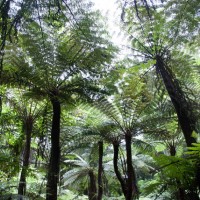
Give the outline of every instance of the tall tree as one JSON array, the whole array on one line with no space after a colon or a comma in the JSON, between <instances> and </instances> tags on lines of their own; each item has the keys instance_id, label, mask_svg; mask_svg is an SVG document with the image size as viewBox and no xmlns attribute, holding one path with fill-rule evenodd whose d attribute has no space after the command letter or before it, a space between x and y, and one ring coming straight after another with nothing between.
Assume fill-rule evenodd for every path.
<instances>
[{"instance_id":1,"label":"tall tree","mask_svg":"<svg viewBox=\"0 0 200 200\"><path fill-rule=\"evenodd\" d=\"M186 69L190 70L194 65L194 64L188 55L180 57L176 55L185 54L178 49L185 45L183 41L187 42L191 34L195 33L194 28L190 33L189 29L184 36L182 23L186 25L184 21L190 22L190 18L178 18L177 21L169 19L169 18L163 9L165 9L165 4L149 4L145 1L137 1L139 4L132 5L130 1L124 5L122 18L129 28L128 30L131 39L133 52L142 55L145 63L146 61L151 60L155 61L154 66L158 74L162 79L177 114L178 119L184 135L187 146L190 146L197 141L192 136L192 132L196 130L195 126L197 122L197 117L195 113L193 103L187 93L184 89L175 72L175 68L184 65ZM190 7L186 1L181 1L181 7L183 7L193 9L193 14L196 18L196 7L190 5ZM174 1L167 2L168 8L172 3L179 7ZM173 13L172 8L169 12ZM132 33L135 31L134 36Z\"/></svg>"},{"instance_id":2,"label":"tall tree","mask_svg":"<svg viewBox=\"0 0 200 200\"><path fill-rule=\"evenodd\" d=\"M51 148L47 187L47 199L57 199L57 185L59 178L60 148L60 127L61 105L63 99L67 102L74 101L78 95L81 95L91 99L92 92L96 94L99 90L96 86L92 86L91 83L97 83L100 74L107 69L107 64L111 61L112 53L115 49L104 37L106 33L100 27L100 32L97 24L92 23L94 19L98 19L98 16L91 13L85 13L82 18L78 18L77 27L74 28L69 26L66 30L60 30L60 33L54 33L53 29L48 29L44 21L44 29L41 35L40 25L35 22L27 26L27 31L23 33L20 38L21 44L23 48L18 54L21 54L21 60L17 59L18 60L11 59L18 72L16 72L9 77L13 80L13 76L18 79L31 89L34 94L46 96L50 101L52 105L53 111L51 135ZM64 31L67 31L65 36L63 37ZM71 31L67 29L71 27ZM93 32L89 30L93 28ZM8 67L8 71L12 71Z\"/></svg>"},{"instance_id":3,"label":"tall tree","mask_svg":"<svg viewBox=\"0 0 200 200\"><path fill-rule=\"evenodd\" d=\"M165 12L165 4L161 5L149 6L145 0L146 4L141 4L136 7L127 3L124 8L122 17L128 25L129 29L128 31L131 36L132 48L133 52L143 56L143 62L147 62L151 60L155 62L153 65L158 75L157 77L161 77L176 112L178 120L184 136L187 146L190 147L197 141L192 135L194 131L197 131L197 124L198 120L194 98L193 97L184 85L180 80L176 70L184 65L184 70L188 70L188 78L192 79L194 73L192 69L196 64L192 60L192 56L185 53L181 48L185 47L190 39L188 38L195 36L196 31L194 24L190 21L191 14L195 19L197 16L197 9L193 6L189 6L187 1L182 1L180 7L194 10L192 11L188 11L189 15L185 18L179 18L175 20L171 20ZM199 170L197 170L196 181L196 185L200 186L199 177ZM193 195L196 199L200 199L194 189ZM173 4L175 1L169 1L167 5ZM173 6L172 6L170 14L174 13ZM187 32L183 30L183 27L187 28ZM190 31L188 24L192 27ZM134 10L136 10L136 14L134 14ZM188 20L186 24L184 20ZM135 26L133 25L133 21L135 22ZM177 5L178 4L174 4L175 8ZM132 33L135 31L134 36Z\"/></svg>"},{"instance_id":4,"label":"tall tree","mask_svg":"<svg viewBox=\"0 0 200 200\"><path fill-rule=\"evenodd\" d=\"M141 128L140 121L140 116L145 109L145 107L148 103L148 101L143 100L147 97L148 93L145 94L145 89L144 84L137 79L133 74L125 75L124 73L124 78L118 86L119 88L119 93L114 96L112 100L103 99L97 103L97 107L106 115L113 124L114 127L117 127L116 136L112 138L112 133L111 135L114 152L113 163L115 172L118 179L121 185L123 193L126 199L126 200L137 199L139 195L139 190L137 184L137 180L135 170L133 166L132 157L132 145L136 139L135 137L140 133L139 129ZM118 164L119 155L119 151L121 140L124 140L125 144L125 151L126 153L123 170L123 174L121 174ZM130 91L133 87L135 92L131 94ZM130 79L134 76L134 80Z\"/></svg>"}]
</instances>

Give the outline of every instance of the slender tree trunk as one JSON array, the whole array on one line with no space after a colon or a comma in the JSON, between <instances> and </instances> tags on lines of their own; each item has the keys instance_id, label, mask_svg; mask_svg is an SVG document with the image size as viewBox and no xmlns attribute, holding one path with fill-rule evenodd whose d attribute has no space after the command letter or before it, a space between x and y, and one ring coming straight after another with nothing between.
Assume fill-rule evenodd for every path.
<instances>
[{"instance_id":1,"label":"slender tree trunk","mask_svg":"<svg viewBox=\"0 0 200 200\"><path fill-rule=\"evenodd\" d=\"M88 192L88 196L89 200L97 200L97 192L96 183L96 179L93 171L91 169L89 172L89 179Z\"/></svg>"},{"instance_id":2,"label":"slender tree trunk","mask_svg":"<svg viewBox=\"0 0 200 200\"><path fill-rule=\"evenodd\" d=\"M98 144L99 151L99 155L98 170L98 191L97 200L102 200L103 192L103 184L102 180L103 168L103 141L99 141Z\"/></svg>"},{"instance_id":3,"label":"slender tree trunk","mask_svg":"<svg viewBox=\"0 0 200 200\"><path fill-rule=\"evenodd\" d=\"M52 98L51 101L53 108L52 131L51 129L51 144L50 157L50 161L48 171L47 183L46 194L46 200L57 200L57 186L59 179L59 174L60 154L60 124L61 106L59 100L55 98Z\"/></svg>"},{"instance_id":4,"label":"slender tree trunk","mask_svg":"<svg viewBox=\"0 0 200 200\"><path fill-rule=\"evenodd\" d=\"M169 146L170 150L170 156L175 156L176 154L176 148L174 144L172 144Z\"/></svg>"},{"instance_id":5,"label":"slender tree trunk","mask_svg":"<svg viewBox=\"0 0 200 200\"><path fill-rule=\"evenodd\" d=\"M179 180L177 180L176 183L178 188L177 195L177 200L185 200L185 195L186 197L185 190L184 189L179 187L180 183L181 184Z\"/></svg>"},{"instance_id":6,"label":"slender tree trunk","mask_svg":"<svg viewBox=\"0 0 200 200\"><path fill-rule=\"evenodd\" d=\"M25 195L26 193L26 182L27 172L29 165L30 152L31 144L31 135L33 127L33 121L32 116L30 116L26 118L24 124L25 138L25 145L23 153L23 155L22 170L20 176L20 180L18 188L18 194L21 195Z\"/></svg>"},{"instance_id":7,"label":"slender tree trunk","mask_svg":"<svg viewBox=\"0 0 200 200\"><path fill-rule=\"evenodd\" d=\"M11 0L5 0L1 1L1 11L0 15L1 21L0 26L1 34L0 32L1 37L0 42L1 40L0 47L0 87L2 84L2 78L3 66L4 50L6 45L6 41L8 32L8 23L10 23L9 15ZM2 112L2 93L0 93L0 116Z\"/></svg>"},{"instance_id":8,"label":"slender tree trunk","mask_svg":"<svg viewBox=\"0 0 200 200\"><path fill-rule=\"evenodd\" d=\"M126 200L130 200L138 198L139 192L138 193L138 188L136 182L136 176L135 171L133 167L132 160L132 153L131 142L132 138L131 133L127 133L126 135L125 133L126 150L127 160L127 187Z\"/></svg>"},{"instance_id":9,"label":"slender tree trunk","mask_svg":"<svg viewBox=\"0 0 200 200\"><path fill-rule=\"evenodd\" d=\"M119 150L119 142L115 141L113 143L114 155L113 160L114 170L117 177L121 185L122 191L124 195L125 197L126 195L126 183L121 174L118 168L118 164Z\"/></svg>"},{"instance_id":10,"label":"slender tree trunk","mask_svg":"<svg viewBox=\"0 0 200 200\"><path fill-rule=\"evenodd\" d=\"M165 64L162 57L158 55L156 57L156 68L157 70L160 74L163 80L165 86L172 102L176 111L178 118L178 120L182 130L187 146L190 147L192 146L192 143L196 143L196 139L192 136L192 134L195 129L196 119L192 111L190 103L188 102L187 101L182 90L179 85L177 81L173 76L173 75L170 71L170 70ZM200 177L199 173L200 169L200 165L197 165L196 179L195 182L199 189L200 187ZM191 191L192 198L195 200L199 200L198 194L194 191L195 190Z\"/></svg>"},{"instance_id":11,"label":"slender tree trunk","mask_svg":"<svg viewBox=\"0 0 200 200\"><path fill-rule=\"evenodd\" d=\"M192 133L195 129L195 122L196 122L192 112L189 104L185 98L184 94L179 85L177 81L164 63L162 57L158 55L156 58L156 68L157 70L160 74L163 80L165 86L173 104L177 114L179 122L185 138L186 143L188 147L192 146L193 145L191 144L196 142L195 138L192 137Z\"/></svg>"}]
</instances>

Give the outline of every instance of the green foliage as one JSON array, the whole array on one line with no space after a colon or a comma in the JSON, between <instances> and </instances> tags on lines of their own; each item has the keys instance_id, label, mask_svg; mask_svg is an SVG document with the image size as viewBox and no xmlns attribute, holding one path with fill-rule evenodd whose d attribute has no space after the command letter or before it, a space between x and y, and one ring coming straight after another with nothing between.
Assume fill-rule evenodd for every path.
<instances>
[{"instance_id":1,"label":"green foliage","mask_svg":"<svg viewBox=\"0 0 200 200\"><path fill-rule=\"evenodd\" d=\"M86 200L89 198L85 195L78 195L73 192L69 190L63 190L63 191L59 197L58 196L58 200L63 200L67 199L71 200L75 199L80 200Z\"/></svg>"},{"instance_id":2,"label":"green foliage","mask_svg":"<svg viewBox=\"0 0 200 200\"><path fill-rule=\"evenodd\" d=\"M194 143L192 147L188 147L188 151L185 153L191 155L193 158L193 156L198 159L200 156L200 144L198 143Z\"/></svg>"},{"instance_id":3,"label":"green foliage","mask_svg":"<svg viewBox=\"0 0 200 200\"><path fill-rule=\"evenodd\" d=\"M145 182L142 186L141 191L142 189L142 194L145 196L152 195L156 196L156 194L161 194L157 196L163 196L167 195L169 199L174 197L173 196L176 192L177 188L189 189L189 190L193 187L195 175L195 166L190 159L174 157L174 156L159 155L155 157L154 156L155 165L157 165L156 169L153 172L155 173L153 179Z\"/></svg>"},{"instance_id":4,"label":"green foliage","mask_svg":"<svg viewBox=\"0 0 200 200\"><path fill-rule=\"evenodd\" d=\"M120 146L119 159L118 163L120 172L125 172L126 164L124 136L129 132L132 137L132 159L136 174L141 195L140 199L176 199L178 191L183 190L186 198L191 199L193 193L199 193L196 183L196 175L199 170L200 144L196 143L186 149L180 123L170 98L160 78L159 71L156 67L156 55L162 56L165 67L172 76L172 82L181 87L182 95L179 101L185 98L190 108L186 111L195 118L195 132L191 135L198 140L199 124L199 94L200 90L199 75L199 4L198 0L188 1L184 0L152 1L141 0L121 2L123 27L130 37L130 46L125 59L118 55L118 49L111 43L109 34L105 29L105 22L100 12L93 11L91 2L74 0L66 1L31 1L3 0L0 4L0 30L1 34L0 45L0 103L2 107L0 122L0 199L7 198L10 194L17 198L17 188L25 140L25 122L30 116L34 123L32 135L30 163L27 180L27 192L26 196L30 199L45 199L46 191L46 173L49 160L52 111L50 100L60 101L62 108L60 134L61 158L59 188L59 199L87 199L87 190L89 182L89 171L97 178L98 171L98 142L102 140L104 144L103 167L103 199L123 199L121 187L115 175L113 167L113 142L118 142ZM181 104L181 110L188 106Z\"/></svg>"}]
</instances>

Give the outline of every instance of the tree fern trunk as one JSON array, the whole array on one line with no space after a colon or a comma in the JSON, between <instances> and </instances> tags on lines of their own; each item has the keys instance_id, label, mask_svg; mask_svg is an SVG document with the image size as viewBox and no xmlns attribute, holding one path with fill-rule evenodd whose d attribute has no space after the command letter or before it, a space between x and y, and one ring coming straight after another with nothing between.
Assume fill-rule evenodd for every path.
<instances>
[{"instance_id":1,"label":"tree fern trunk","mask_svg":"<svg viewBox=\"0 0 200 200\"><path fill-rule=\"evenodd\" d=\"M59 174L60 154L60 122L61 108L59 100L55 98L52 98L51 101L53 108L52 131L51 129L51 142L50 161L48 171L47 183L46 196L46 200L57 200L57 186L59 179Z\"/></svg>"},{"instance_id":2,"label":"tree fern trunk","mask_svg":"<svg viewBox=\"0 0 200 200\"><path fill-rule=\"evenodd\" d=\"M89 172L89 179L88 194L89 200L97 200L97 195L96 180L95 175L93 171L91 169Z\"/></svg>"},{"instance_id":3,"label":"tree fern trunk","mask_svg":"<svg viewBox=\"0 0 200 200\"><path fill-rule=\"evenodd\" d=\"M125 134L126 149L127 161L127 187L126 200L130 200L135 199L137 198L139 193L138 192L138 188L136 182L136 176L132 163L132 153L131 142L132 138L131 133L126 133L128 134Z\"/></svg>"},{"instance_id":4,"label":"tree fern trunk","mask_svg":"<svg viewBox=\"0 0 200 200\"><path fill-rule=\"evenodd\" d=\"M195 122L196 122L192 114L192 112L189 104L185 98L184 94L180 87L178 83L170 72L168 68L165 65L161 56L157 56L156 59L156 68L157 70L160 74L163 80L165 86L173 104L176 111L181 128L183 132L184 136L187 146L191 147L193 142L194 143L197 141L192 137L192 133L195 129Z\"/></svg>"},{"instance_id":5,"label":"tree fern trunk","mask_svg":"<svg viewBox=\"0 0 200 200\"><path fill-rule=\"evenodd\" d=\"M27 172L29 164L30 153L31 143L31 136L33 125L33 120L31 116L30 116L26 118L24 124L25 138L25 145L23 153L23 157L22 170L20 176L20 180L18 188L18 194L21 195L25 195L26 193L26 182Z\"/></svg>"},{"instance_id":6,"label":"tree fern trunk","mask_svg":"<svg viewBox=\"0 0 200 200\"><path fill-rule=\"evenodd\" d=\"M115 141L113 142L114 154L113 160L114 170L116 175L121 185L122 191L124 195L125 197L126 195L126 183L121 174L118 168L118 164L119 148L119 142Z\"/></svg>"},{"instance_id":7,"label":"tree fern trunk","mask_svg":"<svg viewBox=\"0 0 200 200\"><path fill-rule=\"evenodd\" d=\"M99 155L98 170L98 191L97 200L101 200L102 199L103 191L102 175L103 171L103 141L99 141L98 144L99 151Z\"/></svg>"},{"instance_id":8,"label":"tree fern trunk","mask_svg":"<svg viewBox=\"0 0 200 200\"><path fill-rule=\"evenodd\" d=\"M160 74L163 80L165 86L172 102L176 111L178 118L187 146L190 147L192 146L192 143L196 143L196 139L192 136L192 134L195 129L196 120L193 114L190 103L188 102L187 101L184 94L175 78L174 79L173 75L165 64L161 56L157 55L156 60L156 68L157 70ZM197 168L195 184L200 188L200 177L199 173L200 169L200 167L198 164ZM195 189L191 189L191 195L193 199L198 200L200 199Z\"/></svg>"}]
</instances>

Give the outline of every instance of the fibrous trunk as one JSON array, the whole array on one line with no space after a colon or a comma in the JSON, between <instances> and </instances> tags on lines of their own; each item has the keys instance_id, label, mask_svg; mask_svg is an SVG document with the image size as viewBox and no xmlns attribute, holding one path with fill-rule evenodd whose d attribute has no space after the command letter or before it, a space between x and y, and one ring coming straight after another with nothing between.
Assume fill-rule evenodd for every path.
<instances>
[{"instance_id":1,"label":"fibrous trunk","mask_svg":"<svg viewBox=\"0 0 200 200\"><path fill-rule=\"evenodd\" d=\"M127 182L126 186L127 190L126 195L126 200L130 200L135 199L137 198L139 193L138 192L138 188L136 182L137 181L136 178L135 170L134 170L132 162L132 155L131 140L132 138L131 133L127 133L128 134L125 134L126 149L127 161Z\"/></svg>"},{"instance_id":2,"label":"fibrous trunk","mask_svg":"<svg viewBox=\"0 0 200 200\"><path fill-rule=\"evenodd\" d=\"M160 74L163 80L165 86L173 104L177 114L178 120L179 122L185 138L186 143L188 147L192 146L192 143L195 143L196 141L192 135L192 133L195 129L195 118L193 117L192 110L190 107L190 105L187 101L184 94L177 81L173 76L169 69L165 64L162 57L158 55L156 58L156 68L157 70Z\"/></svg>"},{"instance_id":3,"label":"fibrous trunk","mask_svg":"<svg viewBox=\"0 0 200 200\"><path fill-rule=\"evenodd\" d=\"M24 122L25 140L25 144L23 154L22 170L20 176L20 180L18 188L18 194L21 195L25 195L26 191L26 182L27 172L29 165L30 152L31 144L31 136L33 125L33 121L31 116L30 116L26 118Z\"/></svg>"},{"instance_id":4,"label":"fibrous trunk","mask_svg":"<svg viewBox=\"0 0 200 200\"><path fill-rule=\"evenodd\" d=\"M98 143L99 151L99 156L98 171L98 191L97 200L101 200L102 199L103 191L102 175L103 173L103 141L99 141Z\"/></svg>"},{"instance_id":5,"label":"fibrous trunk","mask_svg":"<svg viewBox=\"0 0 200 200\"><path fill-rule=\"evenodd\" d=\"M89 181L88 190L88 194L89 200L97 200L97 193L96 182L96 178L94 173L91 169L89 172Z\"/></svg>"},{"instance_id":6,"label":"fibrous trunk","mask_svg":"<svg viewBox=\"0 0 200 200\"><path fill-rule=\"evenodd\" d=\"M124 173L124 176L122 176L120 171L119 170L118 166L119 148L119 142L115 141L114 143L113 141L114 155L113 162L114 166L114 170L117 177L121 185L122 190L126 200L130 200L135 199L138 197L139 191L138 193L138 188L136 182L136 177L134 169L132 163L132 156L131 139L132 137L130 133L126 134L125 135L126 155L126 165Z\"/></svg>"},{"instance_id":7,"label":"fibrous trunk","mask_svg":"<svg viewBox=\"0 0 200 200\"><path fill-rule=\"evenodd\" d=\"M119 181L121 185L122 191L125 197L126 195L126 183L121 174L118 167L118 163L119 151L119 143L118 141L114 141L113 143L114 155L113 160L114 170L118 180L119 180Z\"/></svg>"},{"instance_id":8,"label":"fibrous trunk","mask_svg":"<svg viewBox=\"0 0 200 200\"><path fill-rule=\"evenodd\" d=\"M172 103L175 109L178 119L180 125L187 145L189 147L191 147L193 143L196 143L196 139L192 136L192 134L195 129L196 120L192 111L191 104L187 100L178 82L172 73L167 65L165 65L163 58L157 54L156 59L156 68L157 70L160 74L162 78L167 91L170 97ZM198 172L199 170L200 172L200 166L197 166L196 181L195 179L196 184L200 189L200 179L199 181L200 176ZM192 199L199 200L198 194L193 190L191 190L191 196L193 195Z\"/></svg>"},{"instance_id":9,"label":"fibrous trunk","mask_svg":"<svg viewBox=\"0 0 200 200\"><path fill-rule=\"evenodd\" d=\"M61 108L59 100L55 98L52 98L51 101L53 108L52 131L51 129L51 142L50 159L48 171L47 183L46 196L46 200L57 200L57 186L59 179L59 174L60 154L60 122Z\"/></svg>"}]
</instances>

